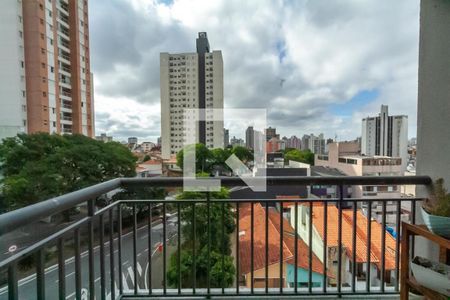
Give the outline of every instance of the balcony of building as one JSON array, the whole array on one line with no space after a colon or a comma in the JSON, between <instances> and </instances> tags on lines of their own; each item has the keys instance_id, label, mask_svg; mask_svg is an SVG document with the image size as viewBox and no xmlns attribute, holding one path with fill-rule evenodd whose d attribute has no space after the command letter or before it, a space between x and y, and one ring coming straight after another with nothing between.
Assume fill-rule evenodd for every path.
<instances>
[{"instance_id":1,"label":"balcony of building","mask_svg":"<svg viewBox=\"0 0 450 300\"><path fill-rule=\"evenodd\" d=\"M204 192L203 196L188 200L160 199L128 199L109 201L110 196L125 188L165 188L182 191L183 178L125 178L112 180L20 209L0 215L0 231L2 242L0 265L0 299L119 299L187 297L210 298L233 297L267 297L271 298L319 296L332 297L398 298L400 286L400 232L401 222L415 223L415 204L422 198L344 198L343 188L355 185L429 185L431 180L428 176L384 177L336 177L292 176L288 177L267 177L268 187L284 190L290 187L305 189L313 185L336 186L338 197L323 199L279 196L273 199L263 193L251 199L234 198L233 193L231 199L214 199L211 192ZM221 185L239 190L246 185L241 179L233 177L221 178ZM381 206L380 221L368 217L377 205ZM406 202L412 209L406 220L401 212ZM58 222L67 211L72 215L69 222ZM394 215L393 223L387 224L387 214ZM365 214L362 209L363 203L369 211ZM24 264L30 266L30 270L24 271Z\"/></svg>"}]
</instances>

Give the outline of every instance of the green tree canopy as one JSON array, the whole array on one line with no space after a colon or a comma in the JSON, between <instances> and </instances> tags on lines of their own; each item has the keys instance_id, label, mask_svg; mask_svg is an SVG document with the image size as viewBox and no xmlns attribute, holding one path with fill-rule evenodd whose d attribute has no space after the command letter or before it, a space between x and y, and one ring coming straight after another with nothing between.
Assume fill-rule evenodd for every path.
<instances>
[{"instance_id":1,"label":"green tree canopy","mask_svg":"<svg viewBox=\"0 0 450 300\"><path fill-rule=\"evenodd\" d=\"M205 145L201 143L194 144L188 145L178 152L176 157L177 161L177 166L183 169L184 158L184 154L195 151L196 163L195 161L196 169L195 173L204 172L210 172L212 164L212 153Z\"/></svg>"},{"instance_id":2,"label":"green tree canopy","mask_svg":"<svg viewBox=\"0 0 450 300\"><path fill-rule=\"evenodd\" d=\"M232 148L231 153L236 155L239 159L245 163L249 162L249 161L253 160L253 155L251 151L245 147L240 146L236 146Z\"/></svg>"},{"instance_id":3,"label":"green tree canopy","mask_svg":"<svg viewBox=\"0 0 450 300\"><path fill-rule=\"evenodd\" d=\"M306 163L312 165L314 165L314 155L309 149L305 150L292 149L292 150L287 151L285 154L285 160L287 161L291 160Z\"/></svg>"},{"instance_id":4,"label":"green tree canopy","mask_svg":"<svg viewBox=\"0 0 450 300\"><path fill-rule=\"evenodd\" d=\"M195 205L195 218L194 215L194 206L190 203L182 203L185 199L207 199L207 194L204 192L184 192L177 197L180 202L181 207L182 235L184 239L180 254L182 287L186 287L191 286L193 270L193 248L196 248L196 268L195 272L197 287L207 287L207 273L208 265L207 261L208 247L208 242L210 239L210 282L212 287L228 287L232 284L235 273L230 247L231 246L230 235L235 230L235 223L234 214L229 203L209 203L209 221L208 218L208 203L200 203ZM170 265L167 274L170 286L178 286L178 253L174 253L170 260ZM210 192L210 199L229 199L229 192L226 188L222 188L217 192ZM193 229L195 221L195 244ZM208 238L208 225L209 224L210 235ZM222 265L222 255L224 259L224 263Z\"/></svg>"},{"instance_id":5,"label":"green tree canopy","mask_svg":"<svg viewBox=\"0 0 450 300\"><path fill-rule=\"evenodd\" d=\"M16 137L4 139L0 146L0 171L4 177L0 182L4 205L9 211L98 183L119 177L135 177L135 165L136 159L128 149L119 143L113 142L105 143L80 135L50 135L46 133L28 134L20 134Z\"/></svg>"}]
</instances>

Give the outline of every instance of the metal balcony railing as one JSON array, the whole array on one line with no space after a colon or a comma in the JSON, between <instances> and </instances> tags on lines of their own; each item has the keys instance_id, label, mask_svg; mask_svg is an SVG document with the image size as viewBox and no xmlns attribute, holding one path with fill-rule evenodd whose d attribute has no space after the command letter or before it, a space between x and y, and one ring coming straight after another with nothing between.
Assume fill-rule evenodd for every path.
<instances>
[{"instance_id":1,"label":"metal balcony railing","mask_svg":"<svg viewBox=\"0 0 450 300\"><path fill-rule=\"evenodd\" d=\"M81 206L83 211L77 219L1 258L0 263L0 299L86 299L115 299L182 296L189 297L226 297L266 296L277 298L281 296L317 295L332 296L377 294L382 295L396 295L399 291L399 272L400 244L399 236L394 237L395 245L387 243L386 210L388 201L395 204L395 231L399 232L403 203L411 203L411 222L415 223L415 205L419 198L373 199L343 198L345 187L367 185L428 185L432 182L428 176L385 177L292 177L267 177L267 186L336 186L340 197L327 199L304 199L288 197L281 199L213 199L210 192L204 192L204 198L184 200L119 200L97 208L96 199L104 194L118 191L124 188L182 188L185 178L129 178L115 179L0 215L0 239L20 228L29 226L43 219ZM225 216L231 214L235 224L231 246L220 253L222 261L212 269L211 240L225 241ZM381 224L361 218L360 206L364 203L370 217L373 203L382 206ZM225 284L224 256L225 250L230 250L235 268L232 284ZM245 183L237 177L220 177L221 186L244 187ZM182 247L188 248L192 256L188 271L181 269ZM34 257L33 272L24 273L19 268L21 260ZM206 257L200 255L198 232L203 232L207 237ZM175 284L168 281L169 256L175 257ZM218 227L211 225L212 212L221 220ZM392 273L388 279L386 271L388 254L394 260L389 262ZM369 263L362 275L357 264L350 262ZM249 259L250 269L244 273L243 259ZM198 272L204 272L206 280L197 282ZM311 245L305 253L298 255L304 244ZM275 217L278 221L269 229L269 219ZM196 227L202 218L207 222L204 228ZM285 253L284 247L292 242L294 247ZM363 222L365 234L361 234L358 222ZM53 259L46 257L50 248L55 255ZM263 256L263 267L255 264ZM318 242L322 245L320 251L313 245ZM242 221L245 212L250 223ZM187 272L193 275L186 278L181 276ZM301 207L305 209L307 218L303 217ZM221 280L211 281L213 274ZM329 223L333 216L338 223ZM250 235L244 244L241 238ZM242 232L245 223L247 227L248 232ZM298 268L299 264L304 265L301 273ZM210 267L199 269L201 264ZM315 239L322 234L322 241ZM317 261L323 263L318 269ZM275 231L278 238L273 241ZM188 235L193 239L186 241ZM332 247L333 239L337 244ZM379 259L373 258L374 252Z\"/></svg>"}]
</instances>

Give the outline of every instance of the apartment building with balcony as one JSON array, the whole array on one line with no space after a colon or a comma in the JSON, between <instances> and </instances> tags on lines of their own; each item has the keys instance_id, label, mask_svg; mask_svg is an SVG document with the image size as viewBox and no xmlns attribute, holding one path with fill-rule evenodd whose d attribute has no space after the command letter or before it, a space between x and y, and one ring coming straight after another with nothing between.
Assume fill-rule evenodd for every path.
<instances>
[{"instance_id":1,"label":"apartment building with balcony","mask_svg":"<svg viewBox=\"0 0 450 300\"><path fill-rule=\"evenodd\" d=\"M26 1L5 1L0 11L0 19L5 20L0 29L4 42L0 46L1 65L0 72L0 88L2 92L0 118L0 138L10 137L22 132L28 133L41 132L68 134L76 133L94 137L94 115L92 74L90 70L88 5L87 0L68 1L64 0L28 0Z\"/></svg>"},{"instance_id":2,"label":"apartment building with balcony","mask_svg":"<svg viewBox=\"0 0 450 300\"><path fill-rule=\"evenodd\" d=\"M367 117L362 120L361 153L361 154L369 156L379 156L400 157L402 160L402 170L405 171L408 160L407 146L408 144L408 117L404 115L389 116L387 105L382 105L379 115L375 117Z\"/></svg>"},{"instance_id":3,"label":"apartment building with balcony","mask_svg":"<svg viewBox=\"0 0 450 300\"><path fill-rule=\"evenodd\" d=\"M206 32L200 32L196 42L197 46L197 52L172 54L168 53L160 53L160 60L161 117L161 138L162 158L168 159L179 152L183 147L186 140L186 134L195 134L198 142L205 144L209 148L223 148L224 142L223 120L213 121L211 109L223 109L223 61L221 51L210 51L209 43ZM193 133L185 132L186 127L185 114L185 109L199 109L198 123Z\"/></svg>"}]
</instances>

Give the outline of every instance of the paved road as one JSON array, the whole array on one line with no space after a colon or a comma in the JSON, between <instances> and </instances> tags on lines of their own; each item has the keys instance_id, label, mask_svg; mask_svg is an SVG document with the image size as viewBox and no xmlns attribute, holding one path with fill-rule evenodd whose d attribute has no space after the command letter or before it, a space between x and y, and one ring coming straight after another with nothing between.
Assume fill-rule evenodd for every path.
<instances>
[{"instance_id":1,"label":"paved road","mask_svg":"<svg viewBox=\"0 0 450 300\"><path fill-rule=\"evenodd\" d=\"M146 289L148 280L148 230L146 225L137 229L137 251L138 289ZM152 249L150 249L152 256L152 288L158 288L162 287L163 270L162 263L162 254L157 248L158 244L162 242L163 228L163 224L154 224L151 231L152 239ZM135 282L133 271L133 234L131 232L123 235L122 242L122 279L124 290L128 290L133 291ZM46 299L58 299L58 266L55 265L45 269ZM19 299L36 299L36 276L34 274L19 281ZM66 299L75 299L75 272L74 259L73 257L66 260L65 268L66 276ZM87 252L81 253L82 287L82 296L87 296L89 283L89 271L88 262L89 256ZM110 270L110 257L109 240L104 243L105 271L105 279L107 298L109 300L111 291ZM173 216L167 219L166 236L168 243L176 245L177 240L177 222L177 217ZM94 249L95 273L95 288L96 298L100 300L100 247L98 246ZM116 238L113 243L114 250L115 278L116 297L119 289L118 259L118 241ZM0 300L6 300L8 296L7 288L4 288L0 290ZM168 247L167 259L176 247Z\"/></svg>"}]
</instances>

